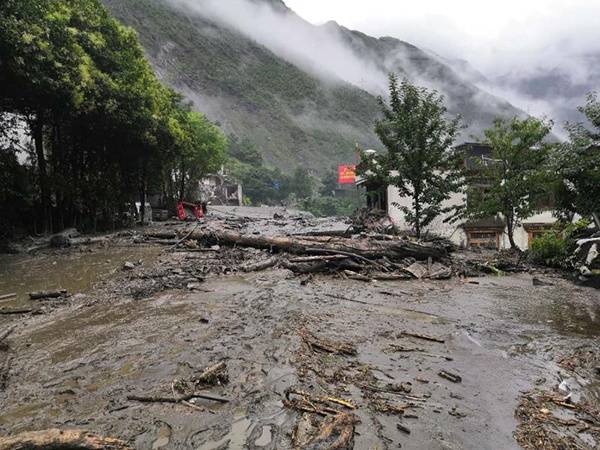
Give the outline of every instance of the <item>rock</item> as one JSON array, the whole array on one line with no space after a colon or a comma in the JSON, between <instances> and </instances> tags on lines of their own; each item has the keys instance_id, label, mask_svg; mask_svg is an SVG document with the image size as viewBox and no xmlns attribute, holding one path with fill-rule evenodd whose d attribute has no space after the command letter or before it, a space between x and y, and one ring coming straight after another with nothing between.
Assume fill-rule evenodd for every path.
<instances>
[{"instance_id":1,"label":"rock","mask_svg":"<svg viewBox=\"0 0 600 450\"><path fill-rule=\"evenodd\" d=\"M204 290L204 289L201 284L202 283L197 282L195 283L188 283L187 286L186 286L188 290L193 290L191 291L198 290Z\"/></svg>"},{"instance_id":2,"label":"rock","mask_svg":"<svg viewBox=\"0 0 600 450\"><path fill-rule=\"evenodd\" d=\"M439 263L434 263L431 268L429 274L429 278L435 280L447 279L451 278L452 274L451 268L443 265Z\"/></svg>"},{"instance_id":3,"label":"rock","mask_svg":"<svg viewBox=\"0 0 600 450\"><path fill-rule=\"evenodd\" d=\"M128 261L124 263L122 269L127 271L132 270L135 268L135 264L129 261Z\"/></svg>"},{"instance_id":4,"label":"rock","mask_svg":"<svg viewBox=\"0 0 600 450\"><path fill-rule=\"evenodd\" d=\"M422 264L415 262L403 270L413 275L415 278L420 279L424 277L428 272L428 271L427 267Z\"/></svg>"},{"instance_id":5,"label":"rock","mask_svg":"<svg viewBox=\"0 0 600 450\"><path fill-rule=\"evenodd\" d=\"M535 276L532 280L533 287L534 286L552 286L555 284L548 282L544 281L536 277Z\"/></svg>"},{"instance_id":6,"label":"rock","mask_svg":"<svg viewBox=\"0 0 600 450\"><path fill-rule=\"evenodd\" d=\"M61 235L55 235L51 237L50 242L50 246L54 248L63 248L71 246L71 242L70 238L64 235L60 234Z\"/></svg>"}]
</instances>

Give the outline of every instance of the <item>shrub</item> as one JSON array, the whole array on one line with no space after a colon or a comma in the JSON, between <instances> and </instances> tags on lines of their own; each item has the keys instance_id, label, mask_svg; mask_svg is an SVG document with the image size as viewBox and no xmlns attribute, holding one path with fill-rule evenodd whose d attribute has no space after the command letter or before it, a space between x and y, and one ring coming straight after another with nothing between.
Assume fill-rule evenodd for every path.
<instances>
[{"instance_id":1,"label":"shrub","mask_svg":"<svg viewBox=\"0 0 600 450\"><path fill-rule=\"evenodd\" d=\"M532 241L530 253L533 261L553 267L560 267L562 263L567 255L567 242L560 231L550 231L536 238Z\"/></svg>"},{"instance_id":2,"label":"shrub","mask_svg":"<svg viewBox=\"0 0 600 450\"><path fill-rule=\"evenodd\" d=\"M567 257L571 254L575 247L575 243L579 236L588 229L590 222L584 219L582 219L574 223L570 223L561 227L557 227L553 230L546 233L540 237L534 239L531 244L530 255L532 261L552 267L565 267Z\"/></svg>"}]
</instances>

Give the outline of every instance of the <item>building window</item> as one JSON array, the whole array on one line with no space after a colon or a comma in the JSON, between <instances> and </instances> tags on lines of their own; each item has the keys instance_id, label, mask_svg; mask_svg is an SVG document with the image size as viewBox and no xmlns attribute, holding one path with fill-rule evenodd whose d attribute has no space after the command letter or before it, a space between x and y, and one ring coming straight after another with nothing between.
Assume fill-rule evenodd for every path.
<instances>
[{"instance_id":1,"label":"building window","mask_svg":"<svg viewBox=\"0 0 600 450\"><path fill-rule=\"evenodd\" d=\"M500 246L500 231L493 229L484 230L478 229L480 230L467 230L467 244L469 248L477 248L494 249L498 250Z\"/></svg>"}]
</instances>

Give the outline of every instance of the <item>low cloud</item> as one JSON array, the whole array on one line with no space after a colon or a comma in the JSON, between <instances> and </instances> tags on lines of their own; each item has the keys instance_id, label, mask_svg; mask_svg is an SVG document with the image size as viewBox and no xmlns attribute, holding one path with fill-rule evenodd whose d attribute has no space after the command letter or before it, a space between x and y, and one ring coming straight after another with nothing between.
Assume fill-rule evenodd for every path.
<instances>
[{"instance_id":1,"label":"low cloud","mask_svg":"<svg viewBox=\"0 0 600 450\"><path fill-rule=\"evenodd\" d=\"M343 80L374 93L386 92L387 76L373 64L357 56L343 41L338 34L336 28L327 26L316 27L288 10L273 7L269 2L255 2L247 0L167 0L172 4L189 12L203 16L232 28L250 37L276 54L314 74L331 81Z\"/></svg>"}]
</instances>

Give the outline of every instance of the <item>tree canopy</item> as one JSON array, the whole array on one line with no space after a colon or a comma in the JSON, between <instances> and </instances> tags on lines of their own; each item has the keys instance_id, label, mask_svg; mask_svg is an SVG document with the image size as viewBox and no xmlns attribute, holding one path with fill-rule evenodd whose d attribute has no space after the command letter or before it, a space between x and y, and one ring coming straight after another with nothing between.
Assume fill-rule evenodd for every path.
<instances>
[{"instance_id":1,"label":"tree canopy","mask_svg":"<svg viewBox=\"0 0 600 450\"><path fill-rule=\"evenodd\" d=\"M188 182L220 165L227 143L221 132L203 116L192 111L179 95L159 82L146 59L135 32L113 19L98 0L4 0L0 20L0 112L4 117L18 117L20 125L33 141L33 147L23 152L14 145L3 145L4 161L10 161L9 152L18 160L28 160L24 167L31 175L33 196L28 205L20 204L16 207L31 209L28 216L41 225L41 231L49 231L69 225L96 226L99 221L106 225L114 224L130 203L137 200L144 204L149 187L174 195L185 195L185 188L178 192L171 187L175 177ZM14 126L3 120L3 127Z\"/></svg>"},{"instance_id":2,"label":"tree canopy","mask_svg":"<svg viewBox=\"0 0 600 450\"><path fill-rule=\"evenodd\" d=\"M383 118L376 123L375 131L388 152L374 159L364 155L359 166L359 174L396 187L401 196L410 198L410 206L397 205L403 212L406 220L414 229L419 238L425 227L447 209L442 203L461 187L461 178L458 155L453 146L460 128L460 118L447 119L447 110L443 97L436 92L416 86L406 79L399 84L395 75L391 74L389 82L389 101L379 98Z\"/></svg>"},{"instance_id":3,"label":"tree canopy","mask_svg":"<svg viewBox=\"0 0 600 450\"><path fill-rule=\"evenodd\" d=\"M510 120L496 120L493 127L485 130L485 142L492 147L491 159L479 163L474 180L470 180L467 192L466 216L473 218L495 217L499 213L505 222L511 248L517 248L514 238L514 231L521 221L529 217L539 210L540 201L548 196L548 177L543 169L549 148L543 142L550 132L552 124L532 117L524 119L515 117Z\"/></svg>"},{"instance_id":4,"label":"tree canopy","mask_svg":"<svg viewBox=\"0 0 600 450\"><path fill-rule=\"evenodd\" d=\"M556 147L553 153L551 168L559 177L556 194L557 208L568 216L578 214L583 217L593 219L598 229L600 229L600 103L596 93L591 93L588 97L586 104L578 109L584 114L591 127L582 123L567 124L567 130L569 134L569 141Z\"/></svg>"}]
</instances>

